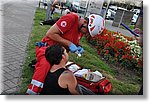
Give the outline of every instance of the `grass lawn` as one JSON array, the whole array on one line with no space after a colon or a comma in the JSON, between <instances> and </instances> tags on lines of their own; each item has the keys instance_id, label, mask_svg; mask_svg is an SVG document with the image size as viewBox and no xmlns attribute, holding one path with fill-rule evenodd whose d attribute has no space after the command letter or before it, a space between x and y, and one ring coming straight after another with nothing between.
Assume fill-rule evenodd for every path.
<instances>
[{"instance_id":1,"label":"grass lawn","mask_svg":"<svg viewBox=\"0 0 150 102\"><path fill-rule=\"evenodd\" d=\"M84 49L85 49L85 53L79 58L74 54L73 53L69 53L70 57L69 60L77 63L87 68L100 71L104 75L111 81L112 85L112 90L109 94L113 95L117 95L122 94L127 95L131 94L132 95L137 94L140 88L140 84L139 79L141 82L141 78L137 76L133 76L136 81L131 81L133 80L128 81L126 78L128 75L128 80L130 76L129 74L131 73L126 73L126 77L121 80L117 77L118 75L118 70L110 67L110 65L101 60L101 59L96 53L96 49L95 49L87 42L85 37L83 37L81 41L81 43ZM28 45L27 50L26 60L23 66L22 75L21 89L19 93L20 94L25 94L26 91L31 80L33 73L33 69L29 68L28 65L31 61L31 60L35 59L35 43L41 40L44 35L45 35L47 31L50 27L49 25L40 26L39 24L40 22L41 21L45 19L45 9L43 9L37 8L36 14L35 15L34 22L33 26L32 31ZM59 16L61 15L56 13L54 17Z\"/></svg>"}]
</instances>

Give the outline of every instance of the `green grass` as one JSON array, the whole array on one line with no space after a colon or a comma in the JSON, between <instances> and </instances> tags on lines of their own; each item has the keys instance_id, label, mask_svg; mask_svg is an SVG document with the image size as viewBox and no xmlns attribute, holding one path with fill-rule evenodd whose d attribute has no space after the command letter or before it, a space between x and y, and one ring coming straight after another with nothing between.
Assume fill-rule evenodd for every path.
<instances>
[{"instance_id":1,"label":"green grass","mask_svg":"<svg viewBox=\"0 0 150 102\"><path fill-rule=\"evenodd\" d=\"M133 30L135 25L129 25L130 29Z\"/></svg>"},{"instance_id":2,"label":"green grass","mask_svg":"<svg viewBox=\"0 0 150 102\"><path fill-rule=\"evenodd\" d=\"M121 79L121 81L116 78L116 71L109 67L106 63L101 60L100 55L99 57L96 53L96 49L95 49L87 42L85 37L84 36L81 40L81 44L83 47L85 51L83 55L81 57L77 58L77 57L75 54L71 53L69 53L70 57L69 56L69 60L77 63L86 68L92 69L93 70L97 70L104 74L111 82L112 84L112 90L109 94L115 95L124 94L124 95L131 94L137 94L140 88L140 85L137 83L132 84L131 82L123 81ZM47 31L50 27L49 25L41 26L39 25L40 21L44 20L45 18L45 9L43 9L37 8L34 20L34 25L33 23L32 31L28 45L27 49L27 53L25 62L23 66L22 75L21 89L19 93L20 94L25 94L26 91L31 80L34 70L28 67L28 65L34 58L35 60L35 43L41 40L45 35ZM61 15L56 13L54 17L59 16Z\"/></svg>"}]
</instances>

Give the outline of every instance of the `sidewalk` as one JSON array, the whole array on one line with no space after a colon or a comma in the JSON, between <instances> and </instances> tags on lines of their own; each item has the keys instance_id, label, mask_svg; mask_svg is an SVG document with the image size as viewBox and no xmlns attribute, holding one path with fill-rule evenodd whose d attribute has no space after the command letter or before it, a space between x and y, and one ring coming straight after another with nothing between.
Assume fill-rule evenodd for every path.
<instances>
[{"instance_id":1,"label":"sidewalk","mask_svg":"<svg viewBox=\"0 0 150 102\"><path fill-rule=\"evenodd\" d=\"M135 36L128 31L128 30L117 27L112 26L113 21L109 20L106 20L105 25L107 29L115 32L119 32L126 36L134 37Z\"/></svg>"},{"instance_id":2,"label":"sidewalk","mask_svg":"<svg viewBox=\"0 0 150 102\"><path fill-rule=\"evenodd\" d=\"M26 49L27 45L31 32L34 16L36 8L38 5L38 4L37 0L23 0L17 1L7 0L4 2L3 0L2 4L2 8L0 11L1 12L2 12L3 24L2 28L3 30L2 34L2 38L0 38L1 41L2 39L2 61L4 62L0 62L0 63L2 66L2 85L1 94L15 94L19 91L20 77L22 73L22 68L21 66L23 65L26 54Z\"/></svg>"}]
</instances>

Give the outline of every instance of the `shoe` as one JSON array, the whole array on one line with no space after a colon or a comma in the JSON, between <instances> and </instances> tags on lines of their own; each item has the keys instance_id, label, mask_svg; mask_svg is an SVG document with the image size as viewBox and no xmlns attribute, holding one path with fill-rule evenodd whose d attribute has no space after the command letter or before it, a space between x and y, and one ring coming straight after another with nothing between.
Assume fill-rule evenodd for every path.
<instances>
[{"instance_id":1,"label":"shoe","mask_svg":"<svg viewBox=\"0 0 150 102\"><path fill-rule=\"evenodd\" d=\"M43 26L43 23L41 21L40 25Z\"/></svg>"},{"instance_id":2,"label":"shoe","mask_svg":"<svg viewBox=\"0 0 150 102\"><path fill-rule=\"evenodd\" d=\"M52 15L50 18L51 19L53 19Z\"/></svg>"}]
</instances>

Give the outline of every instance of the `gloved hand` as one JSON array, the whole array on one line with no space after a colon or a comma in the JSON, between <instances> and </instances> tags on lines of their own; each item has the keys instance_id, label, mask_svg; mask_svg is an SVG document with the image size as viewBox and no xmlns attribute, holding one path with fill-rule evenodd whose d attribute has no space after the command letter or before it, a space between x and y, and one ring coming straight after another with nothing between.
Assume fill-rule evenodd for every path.
<instances>
[{"instance_id":1,"label":"gloved hand","mask_svg":"<svg viewBox=\"0 0 150 102\"><path fill-rule=\"evenodd\" d=\"M80 54L82 54L84 51L84 49L80 46L77 47Z\"/></svg>"},{"instance_id":2,"label":"gloved hand","mask_svg":"<svg viewBox=\"0 0 150 102\"><path fill-rule=\"evenodd\" d=\"M39 47L47 46L47 43L40 42L36 42L36 44L35 45Z\"/></svg>"},{"instance_id":3,"label":"gloved hand","mask_svg":"<svg viewBox=\"0 0 150 102\"><path fill-rule=\"evenodd\" d=\"M74 53L75 52L78 50L77 46L74 44L72 42L69 46L69 50Z\"/></svg>"}]
</instances>

